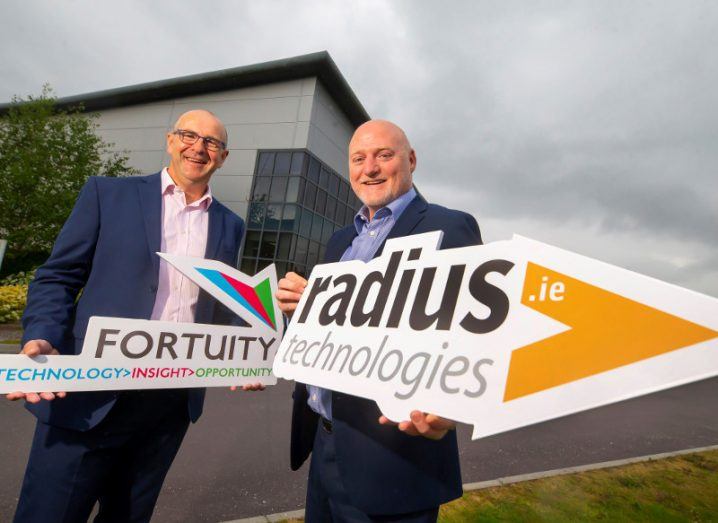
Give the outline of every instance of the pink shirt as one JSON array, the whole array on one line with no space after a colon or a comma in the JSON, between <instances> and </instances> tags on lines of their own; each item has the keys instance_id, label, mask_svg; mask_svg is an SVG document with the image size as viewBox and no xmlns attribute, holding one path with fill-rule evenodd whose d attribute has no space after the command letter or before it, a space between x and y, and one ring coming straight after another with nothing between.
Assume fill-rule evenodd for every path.
<instances>
[{"instance_id":1,"label":"pink shirt","mask_svg":"<svg viewBox=\"0 0 718 523\"><path fill-rule=\"evenodd\" d=\"M203 196L197 201L187 205L184 192L174 183L166 167L161 173L162 209L161 252L197 257L205 257L208 232L208 209L212 201L212 196L209 187ZM160 261L158 288L151 319L156 320L179 322L193 322L199 291L199 287L162 259Z\"/></svg>"}]
</instances>

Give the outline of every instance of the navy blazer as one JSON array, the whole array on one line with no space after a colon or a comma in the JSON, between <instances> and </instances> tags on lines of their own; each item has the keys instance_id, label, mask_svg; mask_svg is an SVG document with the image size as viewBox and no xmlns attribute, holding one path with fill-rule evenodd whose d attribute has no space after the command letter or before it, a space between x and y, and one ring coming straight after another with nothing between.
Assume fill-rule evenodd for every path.
<instances>
[{"instance_id":1,"label":"navy blazer","mask_svg":"<svg viewBox=\"0 0 718 523\"><path fill-rule=\"evenodd\" d=\"M94 315L146 319L151 317L158 286L159 258L155 253L160 250L162 197L160 172L149 176L122 178L91 177L82 189L71 214L58 235L49 259L37 270L35 278L29 287L27 304L22 321L24 329L22 344L33 339L46 339L62 354L76 354L80 353L89 318ZM68 393L66 398L26 406L41 422L76 430L87 430L98 424L114 404L118 393L114 391ZM205 257L235 265L244 228L242 219L214 199L209 208L208 238ZM194 320L201 323L211 323L215 316L215 300L201 291ZM190 389L188 404L190 419L195 422L201 414L205 389Z\"/></svg>"},{"instance_id":2,"label":"navy blazer","mask_svg":"<svg viewBox=\"0 0 718 523\"><path fill-rule=\"evenodd\" d=\"M332 392L333 431L338 465L345 488L353 504L369 514L401 514L432 508L461 496L462 488L457 444L455 432L451 430L442 440L434 441L421 437L408 436L392 426L384 426L377 423L381 413L375 402L342 393ZM444 232L441 248L452 248L482 244L477 221L469 214L428 203L418 194L402 214L386 239L440 230ZM291 468L296 471L311 453L319 416L307 406L307 391L305 385L299 383L295 386L291 438ZM353 224L336 232L329 241L324 262L339 261L344 252L358 234ZM383 244L375 256L381 254Z\"/></svg>"}]
</instances>

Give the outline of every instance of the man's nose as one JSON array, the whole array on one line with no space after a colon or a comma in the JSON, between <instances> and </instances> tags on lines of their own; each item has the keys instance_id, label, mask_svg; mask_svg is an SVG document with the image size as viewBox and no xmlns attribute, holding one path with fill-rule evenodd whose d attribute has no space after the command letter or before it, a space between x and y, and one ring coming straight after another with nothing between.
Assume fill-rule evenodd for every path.
<instances>
[{"instance_id":1,"label":"man's nose","mask_svg":"<svg viewBox=\"0 0 718 523\"><path fill-rule=\"evenodd\" d=\"M369 156L364 160L363 167L363 174L368 176L375 175L379 173L379 165L375 158Z\"/></svg>"},{"instance_id":2,"label":"man's nose","mask_svg":"<svg viewBox=\"0 0 718 523\"><path fill-rule=\"evenodd\" d=\"M193 151L198 152L203 152L201 153L207 152L206 145L204 139L200 137L197 140L191 147Z\"/></svg>"}]
</instances>

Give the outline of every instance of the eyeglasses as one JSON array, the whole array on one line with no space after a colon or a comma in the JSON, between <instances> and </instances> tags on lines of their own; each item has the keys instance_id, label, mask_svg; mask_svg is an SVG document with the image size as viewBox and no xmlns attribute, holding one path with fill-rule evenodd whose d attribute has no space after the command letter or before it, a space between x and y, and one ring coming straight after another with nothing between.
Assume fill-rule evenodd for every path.
<instances>
[{"instance_id":1,"label":"eyeglasses","mask_svg":"<svg viewBox=\"0 0 718 523\"><path fill-rule=\"evenodd\" d=\"M177 135L184 144L189 145L193 145L200 139L203 141L204 145L208 151L215 152L226 148L226 144L216 138L200 136L200 135L192 131L182 129L178 129L171 133Z\"/></svg>"}]
</instances>

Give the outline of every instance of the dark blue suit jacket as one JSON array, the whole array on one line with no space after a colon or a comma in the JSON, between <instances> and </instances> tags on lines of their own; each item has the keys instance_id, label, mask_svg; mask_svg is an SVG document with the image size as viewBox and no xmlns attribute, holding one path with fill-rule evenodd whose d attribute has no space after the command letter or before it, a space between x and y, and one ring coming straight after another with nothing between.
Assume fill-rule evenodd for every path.
<instances>
[{"instance_id":1,"label":"dark blue suit jacket","mask_svg":"<svg viewBox=\"0 0 718 523\"><path fill-rule=\"evenodd\" d=\"M390 426L379 425L378 420L381 414L375 402L342 393L332 392L333 427L338 465L345 487L354 505L369 514L400 514L432 508L461 496L462 491L458 452L455 431L450 431L441 441L432 441L422 437L411 437ZM444 232L441 248L451 248L482 244L477 221L468 214L428 203L418 195L404 211L387 238L393 238L440 230ZM319 417L307 405L307 392L305 384L296 384L294 395L291 441L291 465L293 470L298 469L310 454ZM325 262L338 262L357 234L353 224L333 234L327 247ZM381 255L383 244L376 255Z\"/></svg>"},{"instance_id":2,"label":"dark blue suit jacket","mask_svg":"<svg viewBox=\"0 0 718 523\"><path fill-rule=\"evenodd\" d=\"M79 354L89 318L94 315L149 319L153 309L158 284L159 258L155 253L160 250L161 232L161 183L160 172L146 177L116 178L91 177L81 191L71 214L57 238L49 259L37 271L34 281L30 284L27 304L23 318L24 333L22 343L34 339L46 339L63 354ZM68 393L66 398L26 406L42 422L76 430L87 430L98 424L114 404L118 392ZM214 199L209 208L208 238L205 257L235 265L244 227L242 219ZM215 301L202 291L197 305L195 321L210 324L215 318ZM205 389L190 389L188 403L190 418L194 422L201 414Z\"/></svg>"}]
</instances>

